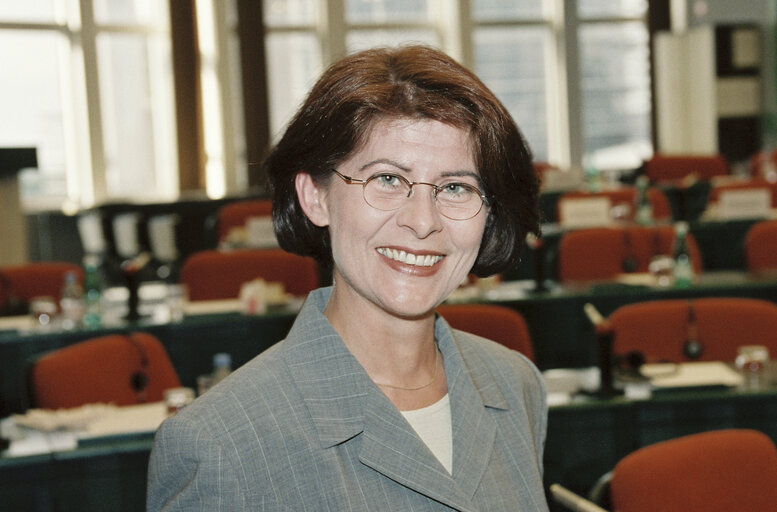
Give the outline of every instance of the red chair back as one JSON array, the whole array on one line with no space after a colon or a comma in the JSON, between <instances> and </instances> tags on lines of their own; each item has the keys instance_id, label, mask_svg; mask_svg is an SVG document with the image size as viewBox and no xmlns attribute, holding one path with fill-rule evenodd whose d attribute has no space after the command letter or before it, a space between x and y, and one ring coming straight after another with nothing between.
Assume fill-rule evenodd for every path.
<instances>
[{"instance_id":1,"label":"red chair back","mask_svg":"<svg viewBox=\"0 0 777 512\"><path fill-rule=\"evenodd\" d=\"M634 351L642 352L648 362L666 361L671 362L683 362L691 360L684 354L685 344L695 336L702 349L700 357L696 360L733 362L736 356L737 347L741 345L766 345L772 354L777 354L777 305L765 300L745 298L716 298L676 299L649 301L621 306L608 316L614 332L613 353L622 355Z\"/></svg>"},{"instance_id":2,"label":"red chair back","mask_svg":"<svg viewBox=\"0 0 777 512\"><path fill-rule=\"evenodd\" d=\"M661 254L671 255L675 236L672 226L654 226L646 227L633 225L622 227L596 228L583 229L565 233L559 242L558 261L558 277L561 282L571 282L612 280L630 268L635 272L647 272L649 263L653 256ZM693 236L689 233L686 238L695 273L700 273L702 269L701 254Z\"/></svg>"},{"instance_id":3,"label":"red chair back","mask_svg":"<svg viewBox=\"0 0 777 512\"><path fill-rule=\"evenodd\" d=\"M777 272L777 220L760 221L752 226L746 234L745 245L746 262L748 270L755 273L762 273Z\"/></svg>"},{"instance_id":4,"label":"red chair back","mask_svg":"<svg viewBox=\"0 0 777 512\"><path fill-rule=\"evenodd\" d=\"M651 511L674 512L702 511L707 512L764 511L777 509L777 451L771 439L761 432L744 429L730 429L694 434L654 444L640 449L623 458L614 469L610 485L613 510L620 512L642 512Z\"/></svg>"},{"instance_id":5,"label":"red chair back","mask_svg":"<svg viewBox=\"0 0 777 512\"><path fill-rule=\"evenodd\" d=\"M138 332L130 334L114 334L86 340L43 355L33 363L29 378L33 407L51 409L75 407L89 403L113 403L117 405L126 405L163 400L164 390L181 386L179 378L162 344L151 334ZM144 379L146 384L140 385Z\"/></svg>"},{"instance_id":6,"label":"red chair back","mask_svg":"<svg viewBox=\"0 0 777 512\"><path fill-rule=\"evenodd\" d=\"M247 219L251 217L264 217L272 215L272 202L268 199L255 199L253 200L244 200L226 204L219 208L217 216L218 218L218 238L220 242L226 240L231 229L245 226Z\"/></svg>"},{"instance_id":7,"label":"red chair back","mask_svg":"<svg viewBox=\"0 0 777 512\"><path fill-rule=\"evenodd\" d=\"M207 250L194 253L185 260L180 271L180 283L187 285L190 301L238 298L242 284L260 278L266 281L283 283L287 293L302 297L320 285L317 265L312 258L295 255L280 249L243 249L231 251Z\"/></svg>"},{"instance_id":8,"label":"red chair back","mask_svg":"<svg viewBox=\"0 0 777 512\"><path fill-rule=\"evenodd\" d=\"M707 180L715 176L724 176L729 174L729 166L727 160L721 155L665 155L657 154L645 162L645 173L652 183L678 181L692 175L702 180Z\"/></svg>"},{"instance_id":9,"label":"red chair back","mask_svg":"<svg viewBox=\"0 0 777 512\"><path fill-rule=\"evenodd\" d=\"M497 342L521 353L531 360L535 359L530 335L525 321L519 312L502 306L482 304L445 304L438 307L437 311L453 328L471 333Z\"/></svg>"},{"instance_id":10,"label":"red chair back","mask_svg":"<svg viewBox=\"0 0 777 512\"><path fill-rule=\"evenodd\" d=\"M50 296L56 300L60 296L65 276L69 272L73 272L77 277L78 282L83 285L84 275L82 268L78 265L66 262L49 261L45 262L32 262L24 264L4 267L0 268L0 308L4 307L6 299L13 297L28 304L33 297Z\"/></svg>"}]
</instances>

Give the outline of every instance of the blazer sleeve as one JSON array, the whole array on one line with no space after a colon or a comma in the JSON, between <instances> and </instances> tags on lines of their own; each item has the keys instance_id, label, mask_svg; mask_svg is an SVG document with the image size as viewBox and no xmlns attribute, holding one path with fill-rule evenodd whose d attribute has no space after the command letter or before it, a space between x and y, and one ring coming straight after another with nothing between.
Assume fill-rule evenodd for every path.
<instances>
[{"instance_id":1,"label":"blazer sleeve","mask_svg":"<svg viewBox=\"0 0 777 512\"><path fill-rule=\"evenodd\" d=\"M187 418L173 417L164 422L157 432L149 463L147 497L147 511L152 512L233 510L237 511L245 509L244 497L233 462L226 457L218 442L203 427L200 422L195 422Z\"/></svg>"}]
</instances>

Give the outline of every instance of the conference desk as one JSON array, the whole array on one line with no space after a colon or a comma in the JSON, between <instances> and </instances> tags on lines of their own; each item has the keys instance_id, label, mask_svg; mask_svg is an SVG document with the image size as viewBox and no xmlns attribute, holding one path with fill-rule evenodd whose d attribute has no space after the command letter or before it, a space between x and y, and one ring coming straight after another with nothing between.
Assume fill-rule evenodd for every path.
<instances>
[{"instance_id":1,"label":"conference desk","mask_svg":"<svg viewBox=\"0 0 777 512\"><path fill-rule=\"evenodd\" d=\"M702 258L702 266L705 271L746 270L746 257L744 244L746 235L751 226L763 219L717 220L705 220L689 221L689 228L699 248ZM543 249L540 253L528 247L524 247L519 260L504 272L505 280L534 279L540 274L546 279L557 279L558 253L559 241L566 231L559 224L549 223L542 226Z\"/></svg>"},{"instance_id":2,"label":"conference desk","mask_svg":"<svg viewBox=\"0 0 777 512\"><path fill-rule=\"evenodd\" d=\"M691 433L723 428L752 428L762 431L777 442L777 390L749 393L726 389L689 392L669 392L644 400L630 400L625 398L597 399L550 408L544 464L546 486L556 482L585 495L601 475L610 470L623 456L640 447L659 441ZM82 510L143 511L146 486L146 468L152 442L151 434L111 438L69 451L42 455L14 458L0 457L0 501L7 510L43 511Z\"/></svg>"},{"instance_id":3,"label":"conference desk","mask_svg":"<svg viewBox=\"0 0 777 512\"><path fill-rule=\"evenodd\" d=\"M196 377L212 372L213 355L221 351L231 354L234 368L241 365L286 336L296 316L297 308L276 308L263 315L245 315L236 312L193 315L186 317L184 321L171 323L156 323L144 320L111 327L92 329L20 332L8 330L0 332L0 418L15 412L22 412L27 408L25 376L30 362L40 354L90 338L114 333L140 330L151 333L159 339L165 347L183 385L196 389Z\"/></svg>"},{"instance_id":4,"label":"conference desk","mask_svg":"<svg viewBox=\"0 0 777 512\"><path fill-rule=\"evenodd\" d=\"M28 361L42 353L92 337L117 332L143 330L152 333L163 343L184 385L196 388L196 377L211 371L212 355L218 352L227 352L232 355L234 367L241 365L284 337L290 328L297 310L280 308L263 315L245 315L238 313L228 313L187 316L182 322L158 324L142 321L117 327L88 330L20 333L15 331L0 331L0 417L26 409L24 381ZM624 304L657 299L717 296L758 298L777 302L777 279L757 279L741 272L719 272L700 275L698 284L686 289L664 288L618 284L603 284L574 287L551 286L547 291L536 293L530 290L532 283L505 283L504 288L513 288L516 293L495 298L489 295L469 298L470 301L500 304L520 311L526 319L534 346L535 361L540 369L593 366L596 362L596 346L594 334L583 308L586 303L592 303L605 316Z\"/></svg>"}]
</instances>

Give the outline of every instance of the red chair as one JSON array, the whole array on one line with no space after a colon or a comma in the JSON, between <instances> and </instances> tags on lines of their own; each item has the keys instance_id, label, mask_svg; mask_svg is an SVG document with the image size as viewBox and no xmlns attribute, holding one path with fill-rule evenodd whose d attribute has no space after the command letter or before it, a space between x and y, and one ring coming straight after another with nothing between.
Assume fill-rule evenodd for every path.
<instances>
[{"instance_id":1,"label":"red chair","mask_svg":"<svg viewBox=\"0 0 777 512\"><path fill-rule=\"evenodd\" d=\"M501 306L482 304L442 304L436 310L449 324L452 328L468 332L497 342L521 353L531 360L535 359L530 335L525 320L518 311Z\"/></svg>"},{"instance_id":2,"label":"red chair","mask_svg":"<svg viewBox=\"0 0 777 512\"><path fill-rule=\"evenodd\" d=\"M749 229L745 238L745 250L747 269L751 272L759 274L772 273L777 273L777 220L768 220L755 223Z\"/></svg>"},{"instance_id":3,"label":"red chair","mask_svg":"<svg viewBox=\"0 0 777 512\"><path fill-rule=\"evenodd\" d=\"M272 215L272 202L268 199L254 199L252 200L243 200L226 204L219 208L217 215L218 223L218 238L219 242L225 241L233 228L244 227L247 220L252 217L267 217Z\"/></svg>"},{"instance_id":4,"label":"red chair","mask_svg":"<svg viewBox=\"0 0 777 512\"><path fill-rule=\"evenodd\" d=\"M114 334L86 340L43 355L32 364L29 375L32 407L50 409L75 407L90 403L111 403L122 405L161 401L165 390L181 386L179 378L162 344L152 335L140 332L128 334Z\"/></svg>"},{"instance_id":5,"label":"red chair","mask_svg":"<svg viewBox=\"0 0 777 512\"><path fill-rule=\"evenodd\" d=\"M46 262L32 262L24 264L4 267L0 268L0 310L4 307L7 301L12 297L27 304L34 297L48 296L57 299L60 295L66 273L71 272L76 274L78 282L83 285L84 275L82 268L78 265L66 262L50 261Z\"/></svg>"},{"instance_id":6,"label":"red chair","mask_svg":"<svg viewBox=\"0 0 777 512\"><path fill-rule=\"evenodd\" d=\"M742 344L767 346L772 354L777 354L777 305L766 300L746 298L716 298L676 299L649 301L621 306L608 316L614 334L613 353L623 355L635 351L642 353L647 362L665 361L670 362L686 362L692 360L733 362L737 354L737 347ZM699 358L688 358L685 352L686 344L695 338L701 348Z\"/></svg>"},{"instance_id":7,"label":"red chair","mask_svg":"<svg viewBox=\"0 0 777 512\"><path fill-rule=\"evenodd\" d=\"M693 511L716 512L749 511L777 511L777 450L769 436L755 430L731 429L694 434L646 446L623 458L614 468L610 484L610 492L613 510L620 512L686 512Z\"/></svg>"},{"instance_id":8,"label":"red chair","mask_svg":"<svg viewBox=\"0 0 777 512\"><path fill-rule=\"evenodd\" d=\"M606 197L610 199L612 208L619 205L627 205L629 208L629 214L624 220L633 220L636 212L636 201L637 191L636 187L629 186L625 186L617 189L594 192L584 191L572 191L564 193L559 197L558 204L558 219L563 223L560 205L565 201L581 198L598 197ZM672 217L671 207L668 199L665 193L659 189L653 188L649 188L647 194L651 204L653 215L653 219L657 221L669 221Z\"/></svg>"},{"instance_id":9,"label":"red chair","mask_svg":"<svg viewBox=\"0 0 777 512\"><path fill-rule=\"evenodd\" d=\"M230 251L207 250L192 254L184 261L180 273L180 283L187 285L190 301L239 298L241 284L260 278L269 282L282 282L286 292L298 296L303 296L319 286L320 280L316 263L312 258L299 256L279 249L243 249Z\"/></svg>"},{"instance_id":10,"label":"red chair","mask_svg":"<svg viewBox=\"0 0 777 512\"><path fill-rule=\"evenodd\" d=\"M723 155L666 155L656 154L645 162L645 173L652 183L679 181L690 176L694 176L701 180L708 180L716 176L725 176L729 174L729 164Z\"/></svg>"},{"instance_id":11,"label":"red chair","mask_svg":"<svg viewBox=\"0 0 777 512\"><path fill-rule=\"evenodd\" d=\"M671 255L675 236L672 226L652 226L648 227L631 225L629 226L582 229L565 233L559 241L558 258L558 277L561 282L601 281L615 279L618 275L629 272L647 272L652 257L656 255ZM701 253L693 237L689 232L687 239L690 254L694 269L697 274L702 271Z\"/></svg>"}]
</instances>

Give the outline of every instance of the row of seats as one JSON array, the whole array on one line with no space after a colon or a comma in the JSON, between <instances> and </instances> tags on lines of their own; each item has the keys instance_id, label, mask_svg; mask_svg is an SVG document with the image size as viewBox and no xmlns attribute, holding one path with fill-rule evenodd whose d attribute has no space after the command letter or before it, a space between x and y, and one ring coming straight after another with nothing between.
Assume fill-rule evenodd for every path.
<instances>
[{"instance_id":1,"label":"row of seats","mask_svg":"<svg viewBox=\"0 0 777 512\"><path fill-rule=\"evenodd\" d=\"M716 297L687 300L658 300L625 305L615 310L608 318L614 336L613 351L621 355L638 351L646 361L683 362L693 360L712 361L734 361L738 340L747 339L749 344L764 345L773 353L777 353L777 304L758 299ZM144 401L161 400L163 389L180 385L177 375L162 345L151 335L142 333L110 335L66 347L41 357L32 367L31 376L32 404L48 408L67 407L98 401L113 401L122 405ZM451 304L439 306L438 311L452 327L491 339L520 352L533 361L534 355L530 332L521 314L503 306L481 304ZM690 355L686 349L690 340L698 344L694 355Z\"/></svg>"},{"instance_id":2,"label":"row of seats","mask_svg":"<svg viewBox=\"0 0 777 512\"><path fill-rule=\"evenodd\" d=\"M569 231L561 237L558 249L558 277L560 282L611 280L624 273L635 272L647 272L650 261L655 255L671 255L675 236L672 226L648 226L629 225L614 227L592 228ZM756 222L747 232L744 243L747 270L755 274L768 274L777 270L777 220ZM695 272L700 273L703 268L703 257L693 235L689 233L687 239L689 253Z\"/></svg>"},{"instance_id":3,"label":"row of seats","mask_svg":"<svg viewBox=\"0 0 777 512\"><path fill-rule=\"evenodd\" d=\"M113 334L90 339L44 354L32 362L28 374L28 400L33 407L52 409L74 407L89 403L114 403L118 405L128 405L162 400L165 389L181 386L178 375L164 347L159 340L150 334L141 331L125 334ZM522 316L514 310L497 305L442 305L438 312L455 328L475 333L501 343L533 359L533 350L527 326Z\"/></svg>"}]
</instances>

